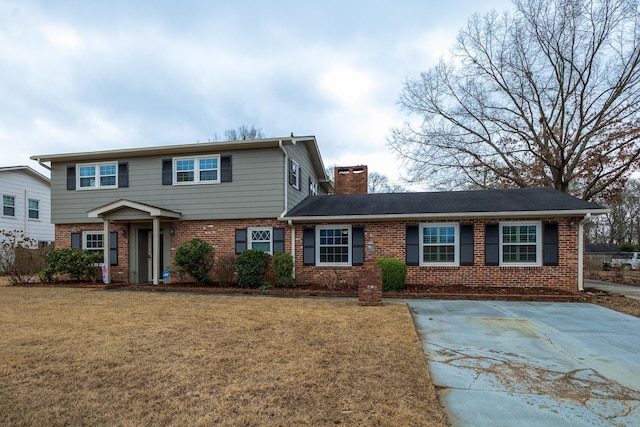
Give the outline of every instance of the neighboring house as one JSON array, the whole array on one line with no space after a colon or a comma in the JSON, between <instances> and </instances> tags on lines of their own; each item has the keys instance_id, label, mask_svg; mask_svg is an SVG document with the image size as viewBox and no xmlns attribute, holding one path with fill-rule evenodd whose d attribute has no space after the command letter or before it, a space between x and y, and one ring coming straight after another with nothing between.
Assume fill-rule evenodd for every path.
<instances>
[{"instance_id":1,"label":"neighboring house","mask_svg":"<svg viewBox=\"0 0 640 427\"><path fill-rule=\"evenodd\" d=\"M582 289L583 223L592 215L607 213L606 209L548 188L429 193L367 194L367 166L339 167L335 169L335 193L326 175L315 137L286 138L170 146L82 153L32 156L38 162L50 162L52 177L53 221L56 225L56 247L77 247L101 251L110 267L110 280L129 282L159 282L163 272L169 269L177 248L196 236L216 246L217 257L257 248L273 253L283 251L294 256L296 282L336 285L335 281L354 284L360 281L377 257L390 257L404 260L408 266L407 284L419 286L455 284L552 287Z\"/></svg>"},{"instance_id":2,"label":"neighboring house","mask_svg":"<svg viewBox=\"0 0 640 427\"><path fill-rule=\"evenodd\" d=\"M41 245L51 244L54 239L54 226L51 221L51 209L50 180L46 177L28 166L13 166L11 167L0 167L0 195L2 199L2 205L0 213L0 229L9 232L23 232L25 236Z\"/></svg>"}]
</instances>

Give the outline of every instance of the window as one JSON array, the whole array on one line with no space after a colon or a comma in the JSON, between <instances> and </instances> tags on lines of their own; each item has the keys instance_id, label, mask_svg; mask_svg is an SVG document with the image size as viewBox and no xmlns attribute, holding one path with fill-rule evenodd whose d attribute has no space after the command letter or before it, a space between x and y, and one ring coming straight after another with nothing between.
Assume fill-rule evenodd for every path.
<instances>
[{"instance_id":1,"label":"window","mask_svg":"<svg viewBox=\"0 0 640 427\"><path fill-rule=\"evenodd\" d=\"M459 265L459 228L458 224L450 223L437 224L433 223L421 225L420 230L421 230L420 253L421 265L440 266L450 266Z\"/></svg>"},{"instance_id":2,"label":"window","mask_svg":"<svg viewBox=\"0 0 640 427\"><path fill-rule=\"evenodd\" d=\"M220 155L215 156L184 158L174 158L174 171L173 184L179 184L215 183L220 183L219 172Z\"/></svg>"},{"instance_id":3,"label":"window","mask_svg":"<svg viewBox=\"0 0 640 427\"><path fill-rule=\"evenodd\" d=\"M8 216L15 217L15 198L16 197L12 196L3 195L3 214L4 216Z\"/></svg>"},{"instance_id":4,"label":"window","mask_svg":"<svg viewBox=\"0 0 640 427\"><path fill-rule=\"evenodd\" d=\"M271 254L273 253L272 228L268 227L261 227L259 228L248 228L249 239L249 249L257 249Z\"/></svg>"},{"instance_id":5,"label":"window","mask_svg":"<svg viewBox=\"0 0 640 427\"><path fill-rule=\"evenodd\" d=\"M29 219L39 219L39 201L34 199L29 199L28 202L28 215Z\"/></svg>"},{"instance_id":6,"label":"window","mask_svg":"<svg viewBox=\"0 0 640 427\"><path fill-rule=\"evenodd\" d=\"M77 165L78 174L77 172L78 180L77 187L81 189L112 188L117 188L118 166L116 162L112 162L108 163L88 164Z\"/></svg>"},{"instance_id":7,"label":"window","mask_svg":"<svg viewBox=\"0 0 640 427\"><path fill-rule=\"evenodd\" d=\"M312 196L318 195L318 184L316 183L309 177L309 195L313 195Z\"/></svg>"},{"instance_id":8,"label":"window","mask_svg":"<svg viewBox=\"0 0 640 427\"><path fill-rule=\"evenodd\" d=\"M296 189L300 189L300 168L298 164L298 163L293 160L290 160L290 164L289 181L292 186Z\"/></svg>"},{"instance_id":9,"label":"window","mask_svg":"<svg viewBox=\"0 0 640 427\"><path fill-rule=\"evenodd\" d=\"M104 236L103 232L85 231L83 234L83 249L93 252L100 252L100 258L98 262L104 262Z\"/></svg>"},{"instance_id":10,"label":"window","mask_svg":"<svg viewBox=\"0 0 640 427\"><path fill-rule=\"evenodd\" d=\"M351 226L316 226L317 258L317 265L351 265Z\"/></svg>"},{"instance_id":11,"label":"window","mask_svg":"<svg viewBox=\"0 0 640 427\"><path fill-rule=\"evenodd\" d=\"M500 223L500 259L501 265L527 265L534 266L541 265L541 226L540 222L514 222L512 223Z\"/></svg>"}]
</instances>

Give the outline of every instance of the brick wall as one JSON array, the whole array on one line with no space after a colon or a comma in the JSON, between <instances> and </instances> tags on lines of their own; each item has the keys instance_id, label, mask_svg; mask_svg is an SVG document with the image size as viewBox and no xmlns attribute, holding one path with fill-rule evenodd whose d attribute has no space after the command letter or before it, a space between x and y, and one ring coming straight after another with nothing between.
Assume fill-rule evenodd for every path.
<instances>
[{"instance_id":1,"label":"brick wall","mask_svg":"<svg viewBox=\"0 0 640 427\"><path fill-rule=\"evenodd\" d=\"M578 258L577 251L577 223L582 218L543 218L543 222L557 222L559 226L559 266L516 267L484 266L484 223L498 223L501 219L473 220L458 221L462 223L474 223L474 266L437 267L408 266L406 284L410 286L427 287L431 285L449 285L462 284L484 286L520 286L549 287L576 290ZM296 225L296 283L314 283L330 287L357 287L366 266L342 267L302 266L302 235L303 225ZM365 245L369 242L374 242L375 248L373 256L365 253L368 263L377 258L389 257L406 261L405 244L406 225L417 222L395 221L393 222L366 222L358 225L365 226ZM541 218L522 218L521 221L534 220L541 220ZM576 224L571 230L568 226L571 219Z\"/></svg>"}]
</instances>

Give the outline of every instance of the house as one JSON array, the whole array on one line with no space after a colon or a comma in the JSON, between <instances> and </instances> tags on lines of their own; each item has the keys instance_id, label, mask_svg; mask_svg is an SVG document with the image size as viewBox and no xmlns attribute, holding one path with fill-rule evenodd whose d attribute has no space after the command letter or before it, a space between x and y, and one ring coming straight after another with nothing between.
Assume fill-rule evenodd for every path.
<instances>
[{"instance_id":1,"label":"house","mask_svg":"<svg viewBox=\"0 0 640 427\"><path fill-rule=\"evenodd\" d=\"M480 285L557 287L576 290L582 285L583 225L591 216L608 212L604 208L548 188L423 193L367 194L367 166L338 167L335 171L335 189L327 178L315 136L168 146L80 153L31 156L41 164L50 163L52 182L53 217L57 247L74 247L100 251L109 267L108 280L137 283L150 281L157 284L169 269L177 248L196 236L216 246L216 256L239 253L251 247L274 253L282 250L294 256L296 283L331 284L332 280L354 284L363 278L363 270L381 256L402 259L408 266L407 283L419 286L462 283Z\"/></svg>"},{"instance_id":2,"label":"house","mask_svg":"<svg viewBox=\"0 0 640 427\"><path fill-rule=\"evenodd\" d=\"M52 243L54 239L54 226L51 221L51 207L50 190L51 184L49 179L35 170L27 166L13 166L9 167L0 167L0 194L2 198L2 210L0 214L0 230L11 232L23 232L24 236L41 245L46 245Z\"/></svg>"}]
</instances>

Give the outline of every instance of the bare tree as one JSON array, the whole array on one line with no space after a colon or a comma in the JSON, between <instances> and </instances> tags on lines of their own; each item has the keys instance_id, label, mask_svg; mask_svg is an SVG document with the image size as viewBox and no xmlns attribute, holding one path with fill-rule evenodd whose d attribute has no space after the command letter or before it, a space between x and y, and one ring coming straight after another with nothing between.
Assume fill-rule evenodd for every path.
<instances>
[{"instance_id":1,"label":"bare tree","mask_svg":"<svg viewBox=\"0 0 640 427\"><path fill-rule=\"evenodd\" d=\"M248 125L242 125L235 129L229 129L225 131L223 137L221 138L215 133L212 141L218 141L222 140L227 141L252 140L258 139L265 138L265 136L262 129L256 128L252 124L250 128Z\"/></svg>"},{"instance_id":2,"label":"bare tree","mask_svg":"<svg viewBox=\"0 0 640 427\"><path fill-rule=\"evenodd\" d=\"M387 176L376 172L371 172L368 176L368 193L398 193L406 191L404 187L400 185L390 182Z\"/></svg>"},{"instance_id":3,"label":"bare tree","mask_svg":"<svg viewBox=\"0 0 640 427\"><path fill-rule=\"evenodd\" d=\"M412 181L429 181L434 187L448 181L457 186L506 187L549 186L585 199L613 197L623 186L630 173L640 168L640 119L640 23L637 2L632 0L514 0L515 9L501 14L493 12L481 17L475 14L461 31L450 59L439 63L418 78L406 81L399 101L404 109L419 116L420 123L393 129L387 143L406 161Z\"/></svg>"},{"instance_id":4,"label":"bare tree","mask_svg":"<svg viewBox=\"0 0 640 427\"><path fill-rule=\"evenodd\" d=\"M640 180L633 179L628 181L624 189L613 199L609 205L611 212L600 217L595 218L590 226L589 233L592 241L604 243L610 243L618 245L625 243L640 245Z\"/></svg>"}]
</instances>

